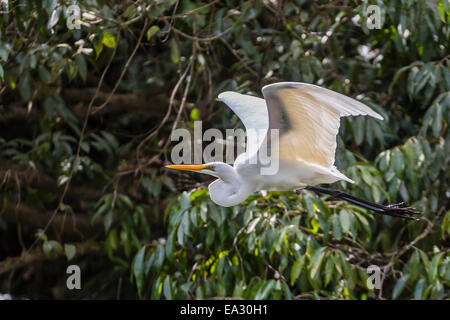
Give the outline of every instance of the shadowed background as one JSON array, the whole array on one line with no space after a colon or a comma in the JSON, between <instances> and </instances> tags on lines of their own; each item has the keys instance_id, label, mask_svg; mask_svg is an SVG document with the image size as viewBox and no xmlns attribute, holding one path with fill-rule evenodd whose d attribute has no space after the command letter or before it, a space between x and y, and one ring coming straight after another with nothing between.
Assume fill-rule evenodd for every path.
<instances>
[{"instance_id":1,"label":"shadowed background","mask_svg":"<svg viewBox=\"0 0 450 320\"><path fill-rule=\"evenodd\" d=\"M175 1L78 1L82 16L80 29L67 29L67 3L55 0L9 1L0 16L0 292L19 298L42 299L136 299L191 299L231 297L253 299L448 299L450 278L449 236L450 230L449 180L450 134L449 1L368 1L380 7L382 29L367 29L367 5L358 1ZM361 100L385 118L384 122L362 117L342 119L337 142L336 166L357 184L334 184L358 196L379 203L406 201L424 213L424 221L412 222L377 215L349 204L303 191L298 195L293 192L257 193L240 206L225 209L212 204L207 194L208 177L166 171L162 166L170 162L171 132L176 128L193 129L194 120L203 120L203 128L242 128L241 122L227 107L216 100L218 93L229 90L261 96L260 87L277 81L299 81L317 84ZM71 264L78 264L82 270L81 290L66 290L66 267ZM378 265L383 272L381 290L369 290L366 285L368 265Z\"/></svg>"}]
</instances>

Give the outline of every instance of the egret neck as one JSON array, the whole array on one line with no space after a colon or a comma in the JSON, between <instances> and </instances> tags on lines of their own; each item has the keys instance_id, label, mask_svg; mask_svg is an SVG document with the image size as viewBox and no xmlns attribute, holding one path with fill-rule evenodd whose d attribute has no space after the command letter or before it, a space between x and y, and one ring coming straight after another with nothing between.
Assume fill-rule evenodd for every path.
<instances>
[{"instance_id":1,"label":"egret neck","mask_svg":"<svg viewBox=\"0 0 450 320\"><path fill-rule=\"evenodd\" d=\"M254 184L248 179L244 179L238 175L234 167L222 162L211 162L211 163L196 165L168 165L167 168L172 169L197 172L210 175L218 178L208 186L211 199L215 203L225 207L229 207L245 201L255 191Z\"/></svg>"}]
</instances>

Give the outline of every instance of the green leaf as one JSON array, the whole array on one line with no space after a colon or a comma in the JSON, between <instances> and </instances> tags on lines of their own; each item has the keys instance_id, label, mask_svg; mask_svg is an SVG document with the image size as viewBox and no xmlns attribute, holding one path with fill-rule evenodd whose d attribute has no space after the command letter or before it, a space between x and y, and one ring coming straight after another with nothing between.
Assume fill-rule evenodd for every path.
<instances>
[{"instance_id":1,"label":"green leaf","mask_svg":"<svg viewBox=\"0 0 450 320\"><path fill-rule=\"evenodd\" d=\"M126 257L128 258L130 257L132 248L131 249L132 244L130 240L131 240L129 234L126 230L121 230L120 235L120 239L122 246L123 246Z\"/></svg>"},{"instance_id":2,"label":"green leaf","mask_svg":"<svg viewBox=\"0 0 450 320\"><path fill-rule=\"evenodd\" d=\"M325 249L326 248L322 247L316 251L309 264L310 272L310 276L313 280L314 279L316 275L317 275L321 265L323 259L325 255Z\"/></svg>"},{"instance_id":3,"label":"green leaf","mask_svg":"<svg viewBox=\"0 0 450 320\"><path fill-rule=\"evenodd\" d=\"M184 245L184 233L185 235L184 228L185 228L184 224L180 224L177 230L177 242L182 248ZM186 214L183 216L187 216Z\"/></svg>"},{"instance_id":4,"label":"green leaf","mask_svg":"<svg viewBox=\"0 0 450 320\"><path fill-rule=\"evenodd\" d=\"M113 228L108 233L105 243L105 248L109 257L111 258L114 251L115 251L119 248L120 244L119 236L118 235L117 230Z\"/></svg>"},{"instance_id":5,"label":"green leaf","mask_svg":"<svg viewBox=\"0 0 450 320\"><path fill-rule=\"evenodd\" d=\"M437 7L439 16L441 20L444 24L446 23L446 19L445 16L446 16L445 12L444 5L443 1L447 1L449 0L444 0L439 2Z\"/></svg>"},{"instance_id":6,"label":"green leaf","mask_svg":"<svg viewBox=\"0 0 450 320\"><path fill-rule=\"evenodd\" d=\"M152 290L152 299L157 299L159 300L161 295L162 289L161 277L157 277L155 282L154 283Z\"/></svg>"},{"instance_id":7,"label":"green leaf","mask_svg":"<svg viewBox=\"0 0 450 320\"><path fill-rule=\"evenodd\" d=\"M401 177L405 167L404 158L403 154L399 148L395 148L392 152L392 164L395 172L398 177Z\"/></svg>"},{"instance_id":8,"label":"green leaf","mask_svg":"<svg viewBox=\"0 0 450 320\"><path fill-rule=\"evenodd\" d=\"M105 232L109 232L108 231L110 228L112 224L113 220L113 213L111 210L109 213L108 211L108 215L107 213L104 219L104 222Z\"/></svg>"},{"instance_id":9,"label":"green leaf","mask_svg":"<svg viewBox=\"0 0 450 320\"><path fill-rule=\"evenodd\" d=\"M55 8L57 4L57 0L43 0L42 3L42 8L46 10L48 15L52 14L51 13Z\"/></svg>"},{"instance_id":10,"label":"green leaf","mask_svg":"<svg viewBox=\"0 0 450 320\"><path fill-rule=\"evenodd\" d=\"M189 208L191 204L191 202L189 194L187 192L183 192L181 196L180 197L180 210L183 211Z\"/></svg>"},{"instance_id":11,"label":"green leaf","mask_svg":"<svg viewBox=\"0 0 450 320\"><path fill-rule=\"evenodd\" d=\"M435 105L434 115L432 127L433 136L437 138L440 136L442 125L442 108L440 104L439 103Z\"/></svg>"},{"instance_id":12,"label":"green leaf","mask_svg":"<svg viewBox=\"0 0 450 320\"><path fill-rule=\"evenodd\" d=\"M170 191L174 192L174 194L177 190L173 181L170 177L166 176L163 176L162 178L162 182L166 187L170 189Z\"/></svg>"},{"instance_id":13,"label":"green leaf","mask_svg":"<svg viewBox=\"0 0 450 320\"><path fill-rule=\"evenodd\" d=\"M372 186L375 182L375 181L369 170L365 167L362 167L361 170L361 176L363 180L367 185Z\"/></svg>"},{"instance_id":14,"label":"green leaf","mask_svg":"<svg viewBox=\"0 0 450 320\"><path fill-rule=\"evenodd\" d=\"M324 286L327 286L330 282L333 276L334 267L334 263L333 259L329 258L328 258L326 263L325 270L325 277Z\"/></svg>"},{"instance_id":15,"label":"green leaf","mask_svg":"<svg viewBox=\"0 0 450 320\"><path fill-rule=\"evenodd\" d=\"M76 246L72 244L64 244L64 251L66 256L69 262L71 260L75 257L76 253Z\"/></svg>"},{"instance_id":16,"label":"green leaf","mask_svg":"<svg viewBox=\"0 0 450 320\"><path fill-rule=\"evenodd\" d=\"M165 256L165 251L162 245L158 245L153 255L155 256L154 261L154 266L157 272L159 272L159 271L162 266L164 262Z\"/></svg>"},{"instance_id":17,"label":"green leaf","mask_svg":"<svg viewBox=\"0 0 450 320\"><path fill-rule=\"evenodd\" d=\"M429 260L425 252L421 250L418 250L419 253L424 264L426 270L427 269L428 269L429 264Z\"/></svg>"},{"instance_id":18,"label":"green leaf","mask_svg":"<svg viewBox=\"0 0 450 320\"><path fill-rule=\"evenodd\" d=\"M393 290L392 297L394 300L401 294L405 287L409 278L409 274L405 274L407 275L402 276L397 282Z\"/></svg>"},{"instance_id":19,"label":"green leaf","mask_svg":"<svg viewBox=\"0 0 450 320\"><path fill-rule=\"evenodd\" d=\"M320 199L317 202L317 206L322 214L323 214L326 219L330 216L331 212L326 203L326 202Z\"/></svg>"},{"instance_id":20,"label":"green leaf","mask_svg":"<svg viewBox=\"0 0 450 320\"><path fill-rule=\"evenodd\" d=\"M200 206L200 216L203 222L207 222L207 206L206 202L202 202Z\"/></svg>"},{"instance_id":21,"label":"green leaf","mask_svg":"<svg viewBox=\"0 0 450 320\"><path fill-rule=\"evenodd\" d=\"M58 60L57 60L55 64L52 66L51 70L52 82L56 80L61 74L66 66L67 62L67 60L62 58Z\"/></svg>"},{"instance_id":22,"label":"green leaf","mask_svg":"<svg viewBox=\"0 0 450 320\"><path fill-rule=\"evenodd\" d=\"M133 268L134 278L135 276L139 297L141 294L142 290L144 286L144 259L146 248L145 246L142 246L136 255L134 259Z\"/></svg>"},{"instance_id":23,"label":"green leaf","mask_svg":"<svg viewBox=\"0 0 450 320\"><path fill-rule=\"evenodd\" d=\"M27 73L23 76L22 76L19 82L19 91L21 96L24 101L26 101L30 100L31 96L30 80L30 76L29 73Z\"/></svg>"},{"instance_id":24,"label":"green leaf","mask_svg":"<svg viewBox=\"0 0 450 320\"><path fill-rule=\"evenodd\" d=\"M381 197L381 195L380 188L376 185L375 184L371 186L372 197L374 201L375 202L379 202Z\"/></svg>"},{"instance_id":25,"label":"green leaf","mask_svg":"<svg viewBox=\"0 0 450 320\"><path fill-rule=\"evenodd\" d=\"M50 73L44 65L40 65L38 68L38 72L41 79L44 83L49 84L52 82L52 78Z\"/></svg>"},{"instance_id":26,"label":"green leaf","mask_svg":"<svg viewBox=\"0 0 450 320\"><path fill-rule=\"evenodd\" d=\"M206 247L209 248L212 244L214 242L215 234L215 229L211 228L208 228L206 232L206 237L205 241L206 243Z\"/></svg>"},{"instance_id":27,"label":"green leaf","mask_svg":"<svg viewBox=\"0 0 450 320\"><path fill-rule=\"evenodd\" d=\"M271 291L275 284L275 280L269 280L259 289L254 299L257 300L262 300L267 299Z\"/></svg>"},{"instance_id":28,"label":"green leaf","mask_svg":"<svg viewBox=\"0 0 450 320\"><path fill-rule=\"evenodd\" d=\"M342 231L339 216L337 215L333 215L332 218L333 230L333 234L336 239L338 241L342 239Z\"/></svg>"},{"instance_id":29,"label":"green leaf","mask_svg":"<svg viewBox=\"0 0 450 320\"><path fill-rule=\"evenodd\" d=\"M342 229L342 230L344 233L348 233L350 228L350 215L347 210L343 209L340 212L339 219L340 217L340 222Z\"/></svg>"},{"instance_id":30,"label":"green leaf","mask_svg":"<svg viewBox=\"0 0 450 320\"><path fill-rule=\"evenodd\" d=\"M166 276L164 280L163 287L163 291L166 298L166 299L171 300L173 299L172 290L172 284L171 280L169 276Z\"/></svg>"},{"instance_id":31,"label":"green leaf","mask_svg":"<svg viewBox=\"0 0 450 320\"><path fill-rule=\"evenodd\" d=\"M435 280L437 276L438 266L441 258L444 253L443 252L439 252L441 253L436 254L432 259L427 271L428 271L428 279L429 283L433 283Z\"/></svg>"},{"instance_id":32,"label":"green leaf","mask_svg":"<svg viewBox=\"0 0 450 320\"><path fill-rule=\"evenodd\" d=\"M442 66L441 69L442 73L442 77L443 77L445 81L444 81L446 89L449 90L450 90L450 70L448 70L448 68L444 66Z\"/></svg>"},{"instance_id":33,"label":"green leaf","mask_svg":"<svg viewBox=\"0 0 450 320\"><path fill-rule=\"evenodd\" d=\"M252 233L255 229L257 225L261 219L261 217L258 217L254 219L249 225L247 229L247 234Z\"/></svg>"},{"instance_id":34,"label":"green leaf","mask_svg":"<svg viewBox=\"0 0 450 320\"><path fill-rule=\"evenodd\" d=\"M343 275L343 270L342 266L341 261L335 254L331 255L331 259L333 262L334 266L339 274L339 275Z\"/></svg>"},{"instance_id":35,"label":"green leaf","mask_svg":"<svg viewBox=\"0 0 450 320\"><path fill-rule=\"evenodd\" d=\"M124 203L128 208L129 209L133 209L134 207L134 205L132 201L129 196L128 196L124 194L119 194L118 197L122 203Z\"/></svg>"},{"instance_id":36,"label":"green leaf","mask_svg":"<svg viewBox=\"0 0 450 320\"><path fill-rule=\"evenodd\" d=\"M424 286L425 286L425 280L426 279L422 278L417 281L414 292L414 298L419 300L422 299Z\"/></svg>"},{"instance_id":37,"label":"green leaf","mask_svg":"<svg viewBox=\"0 0 450 320\"><path fill-rule=\"evenodd\" d=\"M361 214L355 211L353 211L354 216L355 215L362 225L365 231L370 235L371 235L371 229L368 220Z\"/></svg>"},{"instance_id":38,"label":"green leaf","mask_svg":"<svg viewBox=\"0 0 450 320\"><path fill-rule=\"evenodd\" d=\"M49 20L47 24L47 28L50 29L54 27L58 22L60 17L60 14L62 10L62 7L56 7L52 12Z\"/></svg>"},{"instance_id":39,"label":"green leaf","mask_svg":"<svg viewBox=\"0 0 450 320\"><path fill-rule=\"evenodd\" d=\"M103 32L103 36L102 43L106 46L110 48L115 48L116 46L116 40L115 36L109 33L108 31L104 30Z\"/></svg>"},{"instance_id":40,"label":"green leaf","mask_svg":"<svg viewBox=\"0 0 450 320\"><path fill-rule=\"evenodd\" d=\"M58 253L63 253L63 249L60 243L54 240L48 240L50 241L45 241L43 245L43 250L44 254L48 256L49 255L54 251Z\"/></svg>"},{"instance_id":41,"label":"green leaf","mask_svg":"<svg viewBox=\"0 0 450 320\"><path fill-rule=\"evenodd\" d=\"M415 67L412 67L408 75L407 84L407 89L410 100L412 100L414 96L415 87L416 83L416 77L417 79L419 75L420 77L419 71L420 73L419 68Z\"/></svg>"},{"instance_id":42,"label":"green leaf","mask_svg":"<svg viewBox=\"0 0 450 320\"><path fill-rule=\"evenodd\" d=\"M106 202L102 204L96 212L91 219L91 224L93 224L98 217L102 215L102 214L106 212L106 210L110 209L110 206L111 204L107 202Z\"/></svg>"},{"instance_id":43,"label":"green leaf","mask_svg":"<svg viewBox=\"0 0 450 320\"><path fill-rule=\"evenodd\" d=\"M103 45L102 36L96 35L97 36L93 37L91 41L93 45L96 55L96 59L98 58L103 49Z\"/></svg>"},{"instance_id":44,"label":"green leaf","mask_svg":"<svg viewBox=\"0 0 450 320\"><path fill-rule=\"evenodd\" d=\"M190 113L190 119L193 121L195 121L199 119L199 112L198 108L193 108Z\"/></svg>"},{"instance_id":45,"label":"green leaf","mask_svg":"<svg viewBox=\"0 0 450 320\"><path fill-rule=\"evenodd\" d=\"M161 29L158 26L154 25L152 26L151 26L148 30L146 34L147 38L147 40L149 40Z\"/></svg>"},{"instance_id":46,"label":"green leaf","mask_svg":"<svg viewBox=\"0 0 450 320\"><path fill-rule=\"evenodd\" d=\"M174 63L178 63L180 60L180 50L178 44L176 40L172 38L170 42L170 53L171 61Z\"/></svg>"},{"instance_id":47,"label":"green leaf","mask_svg":"<svg viewBox=\"0 0 450 320\"><path fill-rule=\"evenodd\" d=\"M83 81L86 81L87 73L87 65L84 57L81 53L76 56L76 60L78 68L78 72Z\"/></svg>"},{"instance_id":48,"label":"green leaf","mask_svg":"<svg viewBox=\"0 0 450 320\"><path fill-rule=\"evenodd\" d=\"M423 88L428 82L431 76L431 73L429 69L429 64L426 64L422 69L417 75L414 81L415 81L414 92L414 96L416 96Z\"/></svg>"},{"instance_id":49,"label":"green leaf","mask_svg":"<svg viewBox=\"0 0 450 320\"><path fill-rule=\"evenodd\" d=\"M305 260L304 256L302 256L294 262L294 263L291 270L290 279L291 286L293 286L299 276L301 271L304 264L304 260Z\"/></svg>"},{"instance_id":50,"label":"green leaf","mask_svg":"<svg viewBox=\"0 0 450 320\"><path fill-rule=\"evenodd\" d=\"M420 259L419 254L416 250L411 256L410 260L409 261L409 272L411 281L413 281L413 282L418 278L420 271Z\"/></svg>"},{"instance_id":51,"label":"green leaf","mask_svg":"<svg viewBox=\"0 0 450 320\"><path fill-rule=\"evenodd\" d=\"M186 211L183 215L181 223L183 226L183 230L185 235L190 236L190 212L188 211Z\"/></svg>"},{"instance_id":52,"label":"green leaf","mask_svg":"<svg viewBox=\"0 0 450 320\"><path fill-rule=\"evenodd\" d=\"M353 124L354 130L355 142L358 146L362 144L364 137L364 136L366 129L366 120L362 117L358 117L355 119L354 126Z\"/></svg>"},{"instance_id":53,"label":"green leaf","mask_svg":"<svg viewBox=\"0 0 450 320\"><path fill-rule=\"evenodd\" d=\"M304 197L303 200L306 207L307 211L309 217L313 217L315 214L315 206L313 201L311 197Z\"/></svg>"},{"instance_id":54,"label":"green leaf","mask_svg":"<svg viewBox=\"0 0 450 320\"><path fill-rule=\"evenodd\" d=\"M450 235L450 210L449 210L444 217L441 227L441 235L442 239L444 239L446 235L446 233Z\"/></svg>"},{"instance_id":55,"label":"green leaf","mask_svg":"<svg viewBox=\"0 0 450 320\"><path fill-rule=\"evenodd\" d=\"M6 62L8 58L9 52L9 50L7 44L3 42L0 42L0 57L2 60Z\"/></svg>"}]
</instances>

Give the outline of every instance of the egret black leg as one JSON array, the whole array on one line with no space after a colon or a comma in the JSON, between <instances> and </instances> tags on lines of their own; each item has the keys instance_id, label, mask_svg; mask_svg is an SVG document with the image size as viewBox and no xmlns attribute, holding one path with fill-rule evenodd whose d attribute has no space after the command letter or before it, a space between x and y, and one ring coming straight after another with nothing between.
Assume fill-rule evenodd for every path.
<instances>
[{"instance_id":1,"label":"egret black leg","mask_svg":"<svg viewBox=\"0 0 450 320\"><path fill-rule=\"evenodd\" d=\"M379 213L391 216L396 217L412 220L420 220L412 215L421 214L412 208L407 206L407 204L403 202L395 204L383 205L365 200L354 196L339 190L321 187L313 186L306 186L304 189L313 191L320 194L327 194L332 196L332 197L344 200L362 207Z\"/></svg>"}]
</instances>

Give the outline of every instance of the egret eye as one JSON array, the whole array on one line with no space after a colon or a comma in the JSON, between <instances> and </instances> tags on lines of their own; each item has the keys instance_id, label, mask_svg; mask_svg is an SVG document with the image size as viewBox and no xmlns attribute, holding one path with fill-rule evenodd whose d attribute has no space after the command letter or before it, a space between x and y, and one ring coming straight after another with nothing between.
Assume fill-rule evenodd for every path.
<instances>
[{"instance_id":1,"label":"egret eye","mask_svg":"<svg viewBox=\"0 0 450 320\"><path fill-rule=\"evenodd\" d=\"M207 165L209 166L205 166L204 170L205 169L212 171L215 171L215 166L213 165Z\"/></svg>"}]
</instances>

